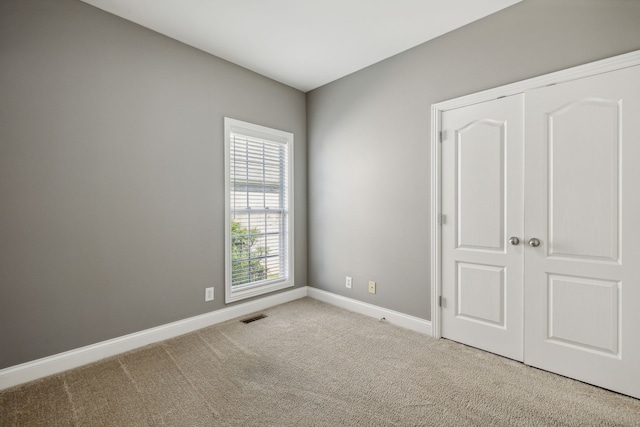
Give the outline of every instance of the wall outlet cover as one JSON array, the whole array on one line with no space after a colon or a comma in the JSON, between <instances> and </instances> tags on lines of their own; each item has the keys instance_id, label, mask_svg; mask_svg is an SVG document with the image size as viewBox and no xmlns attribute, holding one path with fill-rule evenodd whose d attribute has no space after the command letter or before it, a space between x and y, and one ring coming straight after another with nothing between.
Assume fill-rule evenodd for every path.
<instances>
[{"instance_id":1,"label":"wall outlet cover","mask_svg":"<svg viewBox=\"0 0 640 427\"><path fill-rule=\"evenodd\" d=\"M352 277L348 276L346 276L346 280L345 284L346 288L351 289L352 287Z\"/></svg>"},{"instance_id":2,"label":"wall outlet cover","mask_svg":"<svg viewBox=\"0 0 640 427\"><path fill-rule=\"evenodd\" d=\"M214 287L208 287L210 288L205 288L205 301L213 301L214 299Z\"/></svg>"},{"instance_id":3,"label":"wall outlet cover","mask_svg":"<svg viewBox=\"0 0 640 427\"><path fill-rule=\"evenodd\" d=\"M368 289L369 293L375 294L376 292L376 282L372 281L369 281L368 284Z\"/></svg>"}]
</instances>

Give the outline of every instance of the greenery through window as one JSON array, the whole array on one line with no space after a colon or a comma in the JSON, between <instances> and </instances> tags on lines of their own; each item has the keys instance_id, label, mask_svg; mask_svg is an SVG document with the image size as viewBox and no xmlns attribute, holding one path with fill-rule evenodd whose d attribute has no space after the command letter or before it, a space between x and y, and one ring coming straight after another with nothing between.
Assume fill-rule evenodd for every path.
<instances>
[{"instance_id":1,"label":"greenery through window","mask_svg":"<svg viewBox=\"0 0 640 427\"><path fill-rule=\"evenodd\" d=\"M267 253L267 248L256 244L257 237L261 232L256 228L249 230L236 221L231 221L232 235L232 276L234 279L234 285L240 285L267 278L266 271L266 267L263 262L263 255Z\"/></svg>"}]
</instances>

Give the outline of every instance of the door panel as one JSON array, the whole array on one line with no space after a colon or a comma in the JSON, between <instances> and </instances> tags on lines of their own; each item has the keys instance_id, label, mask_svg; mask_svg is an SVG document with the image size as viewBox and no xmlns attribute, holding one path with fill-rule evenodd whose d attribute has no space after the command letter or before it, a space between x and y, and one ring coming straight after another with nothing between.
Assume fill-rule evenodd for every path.
<instances>
[{"instance_id":1,"label":"door panel","mask_svg":"<svg viewBox=\"0 0 640 427\"><path fill-rule=\"evenodd\" d=\"M481 120L473 122L457 132L455 143L457 156L456 161L458 167L456 191L458 196L457 213L458 217L457 226L458 248L481 249L504 252L504 200L505 174L504 165L505 143L504 132L505 123L493 120Z\"/></svg>"},{"instance_id":2,"label":"door panel","mask_svg":"<svg viewBox=\"0 0 640 427\"><path fill-rule=\"evenodd\" d=\"M640 398L640 252L637 245L640 240L640 192L637 187L640 183L640 66L621 70L534 90L526 94L525 203L525 239L538 238L542 243L537 247L527 247L525 251L525 363Z\"/></svg>"},{"instance_id":3,"label":"door panel","mask_svg":"<svg viewBox=\"0 0 640 427\"><path fill-rule=\"evenodd\" d=\"M494 326L504 327L505 289L504 283L505 279L505 267L481 265L466 263L457 263L456 313L458 317L488 324Z\"/></svg>"},{"instance_id":4,"label":"door panel","mask_svg":"<svg viewBox=\"0 0 640 427\"><path fill-rule=\"evenodd\" d=\"M619 224L619 162L621 126L620 120L621 104L618 99L605 99L593 97L585 97L546 114L545 125L548 130L549 204L549 255L600 259L618 262Z\"/></svg>"},{"instance_id":5,"label":"door panel","mask_svg":"<svg viewBox=\"0 0 640 427\"><path fill-rule=\"evenodd\" d=\"M548 312L549 340L581 349L605 353L610 355L619 356L618 336L620 329L619 305L620 299L620 282L548 274L549 308Z\"/></svg>"},{"instance_id":6,"label":"door panel","mask_svg":"<svg viewBox=\"0 0 640 427\"><path fill-rule=\"evenodd\" d=\"M445 220L442 226L442 336L457 341L518 360L522 360L522 289L523 285L522 266L522 244L515 246L507 243L509 236L523 237L522 187L523 183L523 94L444 112L441 123L446 135L442 147L442 204Z\"/></svg>"}]
</instances>

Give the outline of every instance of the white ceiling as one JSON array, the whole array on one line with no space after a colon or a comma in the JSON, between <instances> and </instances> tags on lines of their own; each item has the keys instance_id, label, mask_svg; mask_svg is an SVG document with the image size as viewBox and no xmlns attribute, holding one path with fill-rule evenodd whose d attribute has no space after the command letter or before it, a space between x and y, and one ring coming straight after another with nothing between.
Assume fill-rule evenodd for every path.
<instances>
[{"instance_id":1,"label":"white ceiling","mask_svg":"<svg viewBox=\"0 0 640 427\"><path fill-rule=\"evenodd\" d=\"M306 92L406 50L514 4L522 0L133 0L82 0L99 8L300 90Z\"/></svg>"}]
</instances>

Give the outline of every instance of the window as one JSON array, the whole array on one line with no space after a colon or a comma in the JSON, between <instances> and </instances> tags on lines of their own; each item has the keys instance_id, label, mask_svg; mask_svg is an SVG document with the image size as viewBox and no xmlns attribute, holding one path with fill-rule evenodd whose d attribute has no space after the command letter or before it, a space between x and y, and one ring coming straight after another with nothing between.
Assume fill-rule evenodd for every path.
<instances>
[{"instance_id":1,"label":"window","mask_svg":"<svg viewBox=\"0 0 640 427\"><path fill-rule=\"evenodd\" d=\"M293 134L228 118L225 118L226 227L226 287L225 298L227 303L288 287L293 286L293 142Z\"/></svg>"}]
</instances>

